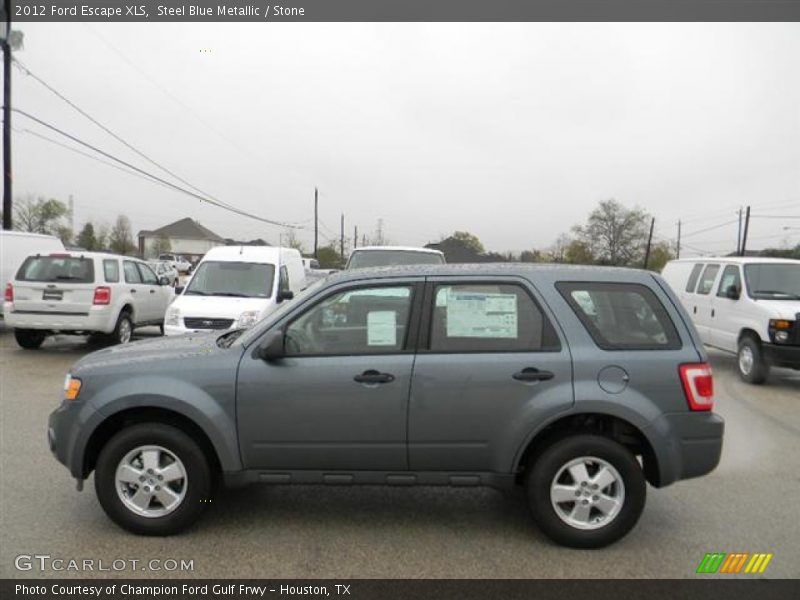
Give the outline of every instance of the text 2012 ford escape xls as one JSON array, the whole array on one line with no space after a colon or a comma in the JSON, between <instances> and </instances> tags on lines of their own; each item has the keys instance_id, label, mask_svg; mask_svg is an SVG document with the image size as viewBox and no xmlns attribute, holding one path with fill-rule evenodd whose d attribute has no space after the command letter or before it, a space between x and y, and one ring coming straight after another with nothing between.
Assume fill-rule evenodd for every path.
<instances>
[{"instance_id":1,"label":"text 2012 ford escape xls","mask_svg":"<svg viewBox=\"0 0 800 600\"><path fill-rule=\"evenodd\" d=\"M120 526L139 534L164 535L178 532L197 520L218 478L229 484L268 483L496 486L523 485L538 526L557 543L578 547L600 547L621 538L635 525L644 507L647 481L655 488L708 473L719 463L724 421L712 411L713 380L701 342L681 304L660 276L642 271L583 267L504 265L423 265L349 271L318 282L252 328L144 341L94 352L76 363L65 381L65 399L49 420L49 442L58 459L82 482L93 470L96 491L104 510Z\"/></svg>"}]
</instances>

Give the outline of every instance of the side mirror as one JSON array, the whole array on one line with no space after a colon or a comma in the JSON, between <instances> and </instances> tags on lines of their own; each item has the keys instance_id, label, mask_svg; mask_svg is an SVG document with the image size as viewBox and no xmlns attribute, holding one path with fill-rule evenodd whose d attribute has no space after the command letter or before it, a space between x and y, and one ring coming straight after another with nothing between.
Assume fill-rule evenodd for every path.
<instances>
[{"instance_id":1,"label":"side mirror","mask_svg":"<svg viewBox=\"0 0 800 600\"><path fill-rule=\"evenodd\" d=\"M270 361L279 359L285 356L284 340L285 338L283 330L276 330L268 333L258 348L257 353L258 357L266 361Z\"/></svg>"},{"instance_id":2,"label":"side mirror","mask_svg":"<svg viewBox=\"0 0 800 600\"><path fill-rule=\"evenodd\" d=\"M159 279L159 285L163 286L171 284L169 278L165 276L161 276Z\"/></svg>"},{"instance_id":3,"label":"side mirror","mask_svg":"<svg viewBox=\"0 0 800 600\"><path fill-rule=\"evenodd\" d=\"M178 295L182 294L184 290L184 286L176 286L174 289L175 294Z\"/></svg>"},{"instance_id":4,"label":"side mirror","mask_svg":"<svg viewBox=\"0 0 800 600\"><path fill-rule=\"evenodd\" d=\"M734 300L738 300L740 296L740 292L736 285L730 285L726 290L725 294L726 298Z\"/></svg>"},{"instance_id":5,"label":"side mirror","mask_svg":"<svg viewBox=\"0 0 800 600\"><path fill-rule=\"evenodd\" d=\"M279 302L285 300L290 300L294 298L294 294L293 291L286 289L288 290L282 290L278 292L278 300Z\"/></svg>"}]
</instances>

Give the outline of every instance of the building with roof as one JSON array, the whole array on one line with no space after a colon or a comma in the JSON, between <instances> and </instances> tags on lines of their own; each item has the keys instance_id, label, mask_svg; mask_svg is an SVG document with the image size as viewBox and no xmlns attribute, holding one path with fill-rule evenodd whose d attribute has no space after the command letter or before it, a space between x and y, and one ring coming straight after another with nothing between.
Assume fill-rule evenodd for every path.
<instances>
[{"instance_id":1,"label":"building with roof","mask_svg":"<svg viewBox=\"0 0 800 600\"><path fill-rule=\"evenodd\" d=\"M191 218L187 217L152 231L143 230L138 233L138 244L139 254L146 259L156 258L158 250L162 245L160 240L166 239L169 243L169 252L181 255L193 262L197 261L209 250L214 247L226 245L226 240Z\"/></svg>"}]
</instances>

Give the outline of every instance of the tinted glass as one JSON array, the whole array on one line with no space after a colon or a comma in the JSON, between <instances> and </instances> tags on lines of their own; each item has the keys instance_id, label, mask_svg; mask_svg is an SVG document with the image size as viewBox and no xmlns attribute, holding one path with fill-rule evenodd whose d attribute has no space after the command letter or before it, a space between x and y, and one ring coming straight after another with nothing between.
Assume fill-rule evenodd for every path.
<instances>
[{"instance_id":1,"label":"tinted glass","mask_svg":"<svg viewBox=\"0 0 800 600\"><path fill-rule=\"evenodd\" d=\"M16 278L21 281L51 282L94 283L94 265L92 259L67 256L33 256L27 258L18 271Z\"/></svg>"},{"instance_id":2,"label":"tinted glass","mask_svg":"<svg viewBox=\"0 0 800 600\"><path fill-rule=\"evenodd\" d=\"M696 264L693 268L690 275L686 288L686 292L694 292L696 287L697 281L703 268L703 264Z\"/></svg>"},{"instance_id":3,"label":"tinted glass","mask_svg":"<svg viewBox=\"0 0 800 600\"><path fill-rule=\"evenodd\" d=\"M141 283L142 281L141 276L137 268L136 263L129 261L123 261L123 268L125 280L128 283Z\"/></svg>"},{"instance_id":4,"label":"tinted glass","mask_svg":"<svg viewBox=\"0 0 800 600\"><path fill-rule=\"evenodd\" d=\"M560 350L558 339L550 323L530 296L519 286L511 284L462 284L458 285L439 285L435 288L429 347L433 352L494 352Z\"/></svg>"},{"instance_id":5,"label":"tinted glass","mask_svg":"<svg viewBox=\"0 0 800 600\"><path fill-rule=\"evenodd\" d=\"M104 278L106 282L111 283L115 283L119 282L119 261L114 259L104 259L103 262L104 274Z\"/></svg>"},{"instance_id":6,"label":"tinted glass","mask_svg":"<svg viewBox=\"0 0 800 600\"><path fill-rule=\"evenodd\" d=\"M575 282L577 283L558 283L557 287L591 335L597 345L605 350L650 349L676 349L681 347L681 343L673 323L664 307L652 291L644 285L607 283Z\"/></svg>"},{"instance_id":7,"label":"tinted glass","mask_svg":"<svg viewBox=\"0 0 800 600\"><path fill-rule=\"evenodd\" d=\"M800 264L784 263L777 264L749 264L744 267L745 279L750 297L759 298L781 300L795 300L800 299Z\"/></svg>"},{"instance_id":8,"label":"tinted glass","mask_svg":"<svg viewBox=\"0 0 800 600\"><path fill-rule=\"evenodd\" d=\"M206 261L199 265L185 292L186 295L197 295L243 297L271 298L273 290L273 281L275 274L275 266L271 264L258 263Z\"/></svg>"},{"instance_id":9,"label":"tinted glass","mask_svg":"<svg viewBox=\"0 0 800 600\"><path fill-rule=\"evenodd\" d=\"M734 287L739 293L741 290L741 281L738 266L732 265L727 265L723 272L717 294L718 297L727 297L727 292L730 287Z\"/></svg>"},{"instance_id":10,"label":"tinted glass","mask_svg":"<svg viewBox=\"0 0 800 600\"><path fill-rule=\"evenodd\" d=\"M718 264L710 264L705 268L697 290L698 294L706 295L710 293L720 267Z\"/></svg>"},{"instance_id":11,"label":"tinted glass","mask_svg":"<svg viewBox=\"0 0 800 600\"><path fill-rule=\"evenodd\" d=\"M373 267L403 265L426 264L444 264L443 257L436 253L393 250L370 250L368 251L354 251L350 258L347 267L349 269Z\"/></svg>"},{"instance_id":12,"label":"tinted glass","mask_svg":"<svg viewBox=\"0 0 800 600\"><path fill-rule=\"evenodd\" d=\"M141 274L142 280L145 284L154 285L158 285L158 279L154 272L152 271L150 267L144 264L137 263Z\"/></svg>"},{"instance_id":13,"label":"tinted glass","mask_svg":"<svg viewBox=\"0 0 800 600\"><path fill-rule=\"evenodd\" d=\"M355 355L399 352L403 349L408 325L412 295L412 287L392 287L367 288L342 292L329 297L314 306L288 326L286 334L286 351L288 355Z\"/></svg>"}]
</instances>

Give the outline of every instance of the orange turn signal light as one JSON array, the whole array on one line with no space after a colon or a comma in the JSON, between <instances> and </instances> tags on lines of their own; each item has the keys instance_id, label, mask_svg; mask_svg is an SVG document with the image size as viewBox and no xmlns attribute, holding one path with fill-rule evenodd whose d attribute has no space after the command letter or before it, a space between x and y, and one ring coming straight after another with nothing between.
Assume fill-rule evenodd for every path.
<instances>
[{"instance_id":1,"label":"orange turn signal light","mask_svg":"<svg viewBox=\"0 0 800 600\"><path fill-rule=\"evenodd\" d=\"M69 383L67 388L65 392L65 398L68 400L74 400L78 397L82 384L80 379L72 378Z\"/></svg>"},{"instance_id":2,"label":"orange turn signal light","mask_svg":"<svg viewBox=\"0 0 800 600\"><path fill-rule=\"evenodd\" d=\"M771 327L778 330L787 330L792 328L793 322L786 320L771 320L770 323Z\"/></svg>"}]
</instances>

